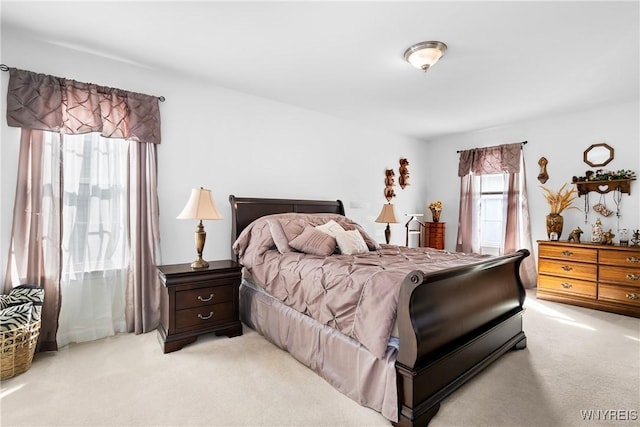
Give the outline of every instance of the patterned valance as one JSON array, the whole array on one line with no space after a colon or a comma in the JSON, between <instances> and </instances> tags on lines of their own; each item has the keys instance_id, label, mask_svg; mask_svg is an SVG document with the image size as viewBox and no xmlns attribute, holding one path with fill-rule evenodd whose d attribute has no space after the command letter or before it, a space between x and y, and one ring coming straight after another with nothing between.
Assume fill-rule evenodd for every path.
<instances>
[{"instance_id":1,"label":"patterned valance","mask_svg":"<svg viewBox=\"0 0 640 427\"><path fill-rule=\"evenodd\" d=\"M460 151L460 155L458 176L461 177L471 173L479 175L485 174L508 173L518 173L520 169L520 158L522 147L522 143L516 143L497 146Z\"/></svg>"},{"instance_id":2,"label":"patterned valance","mask_svg":"<svg viewBox=\"0 0 640 427\"><path fill-rule=\"evenodd\" d=\"M7 98L7 121L9 126L58 132L66 134L78 134L96 132L107 138L120 138L141 142L160 143L160 117L158 97L111 88L13 68L9 68L10 74Z\"/></svg>"}]
</instances>

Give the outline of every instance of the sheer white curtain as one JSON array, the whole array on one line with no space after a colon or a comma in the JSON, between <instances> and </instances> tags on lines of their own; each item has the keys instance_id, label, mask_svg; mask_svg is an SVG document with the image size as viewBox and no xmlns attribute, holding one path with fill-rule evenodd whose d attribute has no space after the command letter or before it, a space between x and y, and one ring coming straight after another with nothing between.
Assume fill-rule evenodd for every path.
<instances>
[{"instance_id":1,"label":"sheer white curtain","mask_svg":"<svg viewBox=\"0 0 640 427\"><path fill-rule=\"evenodd\" d=\"M45 141L61 137L62 180L62 216L60 292L62 296L59 317L59 325L56 340L60 347L70 343L94 340L126 331L125 304L129 257L128 226L128 159L129 143L120 139L106 139L95 133L79 135L62 135L45 131Z\"/></svg>"}]
</instances>

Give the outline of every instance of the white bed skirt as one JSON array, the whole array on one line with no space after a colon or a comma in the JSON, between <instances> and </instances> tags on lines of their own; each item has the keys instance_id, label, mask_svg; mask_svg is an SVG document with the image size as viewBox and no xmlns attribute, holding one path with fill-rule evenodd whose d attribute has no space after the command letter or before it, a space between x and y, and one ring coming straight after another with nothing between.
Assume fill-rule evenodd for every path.
<instances>
[{"instance_id":1,"label":"white bed skirt","mask_svg":"<svg viewBox=\"0 0 640 427\"><path fill-rule=\"evenodd\" d=\"M268 340L289 353L300 362L314 371L338 390L360 404L375 410L391 421L398 422L398 409L395 362L397 355L397 349L388 346L384 359L378 359L359 343L328 326L324 325L305 315L293 310L244 279L240 289L240 315L242 322L262 335Z\"/></svg>"}]
</instances>

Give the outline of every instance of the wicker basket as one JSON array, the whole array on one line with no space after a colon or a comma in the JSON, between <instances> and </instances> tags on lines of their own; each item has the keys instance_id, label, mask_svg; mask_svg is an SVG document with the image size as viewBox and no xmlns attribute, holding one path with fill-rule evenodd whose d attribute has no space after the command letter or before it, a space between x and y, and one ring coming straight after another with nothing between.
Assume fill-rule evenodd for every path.
<instances>
[{"instance_id":1,"label":"wicker basket","mask_svg":"<svg viewBox=\"0 0 640 427\"><path fill-rule=\"evenodd\" d=\"M41 321L37 321L14 329L0 333L0 367L1 373L0 380L4 380L20 374L26 372L31 366L40 331Z\"/></svg>"}]
</instances>

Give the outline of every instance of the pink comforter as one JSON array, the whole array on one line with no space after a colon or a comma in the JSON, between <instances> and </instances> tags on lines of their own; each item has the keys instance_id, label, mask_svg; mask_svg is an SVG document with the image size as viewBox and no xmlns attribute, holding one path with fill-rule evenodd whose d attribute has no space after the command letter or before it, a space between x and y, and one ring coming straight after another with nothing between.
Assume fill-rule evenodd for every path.
<instances>
[{"instance_id":1,"label":"pink comforter","mask_svg":"<svg viewBox=\"0 0 640 427\"><path fill-rule=\"evenodd\" d=\"M262 217L245 229L234 245L234 249L250 275L249 279L292 308L336 329L359 342L378 358L383 358L395 322L399 290L402 281L412 270L421 270L427 273L461 265L475 263L486 256L453 253L427 248L409 248L383 244L379 250L359 255L348 255L336 254L324 257L295 252L281 253L276 250L266 220ZM319 225L331 219L329 215L316 216L308 215L311 225Z\"/></svg>"}]
</instances>

